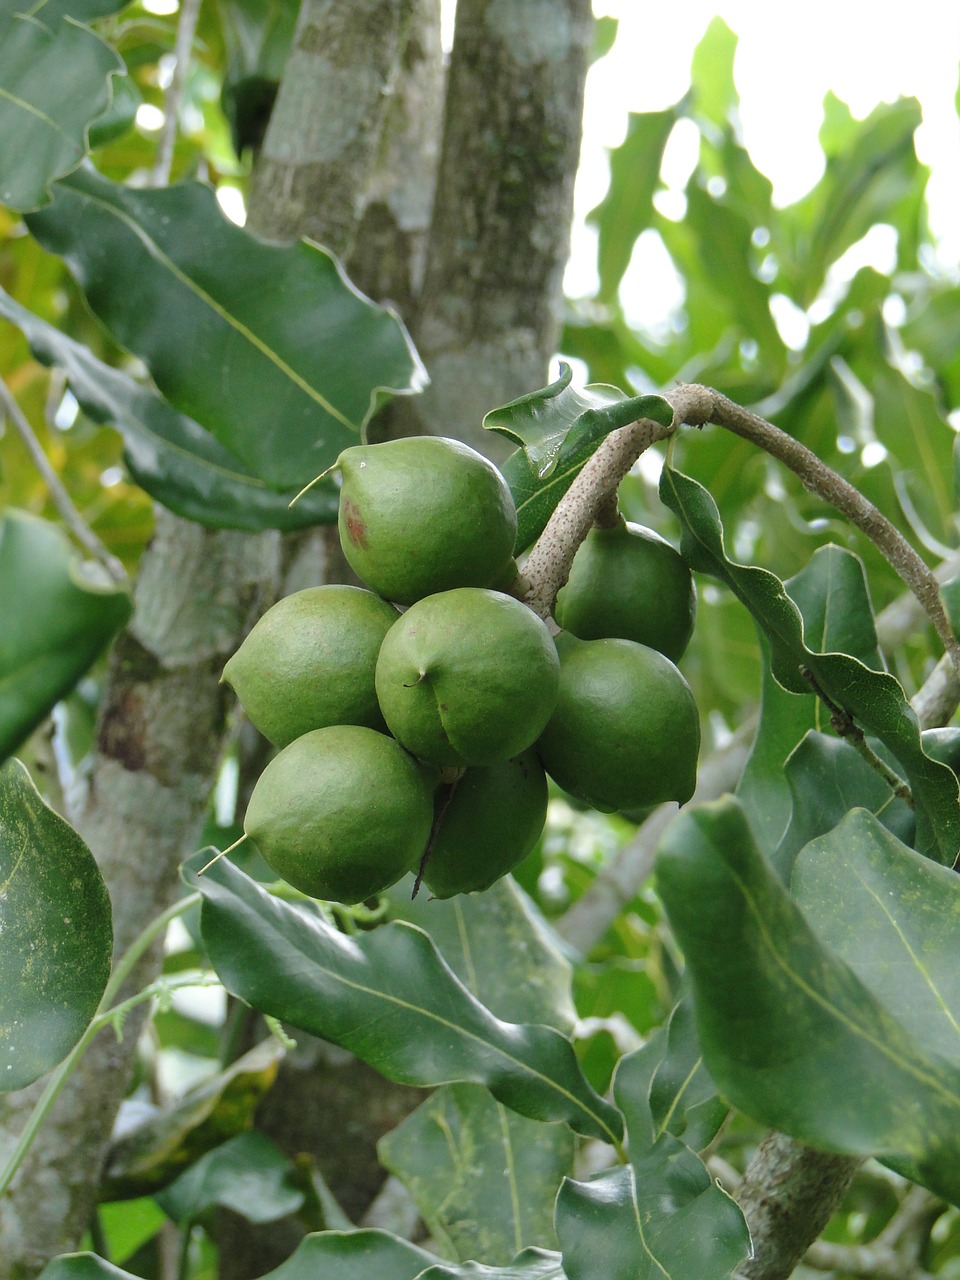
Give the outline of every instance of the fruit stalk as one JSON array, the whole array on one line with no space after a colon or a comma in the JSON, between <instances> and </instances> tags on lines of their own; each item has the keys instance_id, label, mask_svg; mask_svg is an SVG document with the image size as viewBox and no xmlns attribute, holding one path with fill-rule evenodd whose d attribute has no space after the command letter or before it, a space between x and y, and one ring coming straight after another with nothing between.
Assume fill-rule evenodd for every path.
<instances>
[{"instance_id":1,"label":"fruit stalk","mask_svg":"<svg viewBox=\"0 0 960 1280\"><path fill-rule=\"evenodd\" d=\"M610 433L588 461L555 510L524 566L524 574L530 584L525 599L530 608L545 620L552 614L557 593L566 582L574 556L594 521L597 512L607 507L614 498L620 482L643 452L652 444L671 435L678 423L666 428L648 419L643 419Z\"/></svg>"}]
</instances>

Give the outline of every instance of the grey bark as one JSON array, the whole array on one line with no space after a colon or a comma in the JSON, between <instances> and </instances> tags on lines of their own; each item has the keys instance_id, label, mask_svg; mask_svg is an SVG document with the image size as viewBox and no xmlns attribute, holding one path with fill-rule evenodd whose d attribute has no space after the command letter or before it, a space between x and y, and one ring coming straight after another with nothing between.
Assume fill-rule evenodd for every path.
<instances>
[{"instance_id":1,"label":"grey bark","mask_svg":"<svg viewBox=\"0 0 960 1280\"><path fill-rule=\"evenodd\" d=\"M178 895L178 864L197 847L209 792L219 766L228 706L218 681L223 662L255 619L272 587L277 567L277 538L212 533L159 512L155 537L145 556L136 588L134 619L115 645L98 730L98 751L79 813L71 815L97 858L112 898L117 955ZM0 1205L1 1280L30 1280L55 1254L76 1248L97 1200L98 1184L114 1116L124 1095L135 1055L139 1019L130 1017L121 1043L107 1030L94 1041L51 1113L9 1193ZM40 1090L39 1086L0 1098L0 1150L9 1153ZM157 974L159 955L148 955L132 978L130 990L139 988Z\"/></svg>"},{"instance_id":2,"label":"grey bark","mask_svg":"<svg viewBox=\"0 0 960 1280\"><path fill-rule=\"evenodd\" d=\"M80 812L71 816L97 856L112 898L118 952L177 897L179 863L195 849L224 744L228 703L218 680L224 662L277 592L280 538L212 532L159 512L155 539L143 557L136 589L134 620L115 646L88 787ZM121 1044L108 1032L97 1038L65 1089L0 1209L0 1280L31 1280L54 1255L76 1248L94 1207L114 1117L126 1091L135 1056L139 1018L130 1018ZM291 124L332 155L342 146L343 160L330 169L337 189L326 226L324 208L314 210L308 227L296 199L306 190L273 167L276 186L264 181L251 195L249 229L270 239L283 240L306 231L332 244L358 216L377 141L369 126L371 77L337 62L337 42L332 41L325 55L328 84L343 119L356 125L317 140L321 119L297 117L296 102L285 107ZM405 4L336 6L310 2L298 57L307 65L317 16L336 7L355 21L391 11L386 33L357 42L356 49L381 59L399 40ZM39 1086L0 1098L0 1155L10 1152L40 1090ZM131 988L156 977L161 957L154 951L132 977ZM384 79L377 79L376 106L383 102Z\"/></svg>"},{"instance_id":3,"label":"grey bark","mask_svg":"<svg viewBox=\"0 0 960 1280\"><path fill-rule=\"evenodd\" d=\"M492 456L503 457L507 444L480 429L486 411L544 384L559 337L563 271L568 256L573 187L579 156L583 94L592 24L590 0L459 0L446 97L442 148L422 292L412 330L432 381L424 395L403 405L403 432L457 436Z\"/></svg>"},{"instance_id":4,"label":"grey bark","mask_svg":"<svg viewBox=\"0 0 960 1280\"><path fill-rule=\"evenodd\" d=\"M788 1280L809 1246L820 1234L839 1205L861 1163L858 1159L815 1151L780 1133L772 1132L765 1137L747 1168L736 1196L749 1226L753 1247L753 1257L738 1271L738 1280Z\"/></svg>"},{"instance_id":5,"label":"grey bark","mask_svg":"<svg viewBox=\"0 0 960 1280\"><path fill-rule=\"evenodd\" d=\"M379 151L384 118L408 32L413 0L353 0L349 5L333 0L303 0L292 46L251 185L251 199L271 239L286 240L307 236L344 257L354 243L366 201L368 182Z\"/></svg>"}]
</instances>

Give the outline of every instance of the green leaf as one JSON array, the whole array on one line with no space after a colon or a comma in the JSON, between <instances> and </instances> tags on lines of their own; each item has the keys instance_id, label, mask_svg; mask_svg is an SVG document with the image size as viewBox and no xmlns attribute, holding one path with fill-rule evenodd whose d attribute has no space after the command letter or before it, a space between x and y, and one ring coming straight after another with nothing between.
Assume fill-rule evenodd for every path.
<instances>
[{"instance_id":1,"label":"green leaf","mask_svg":"<svg viewBox=\"0 0 960 1280\"><path fill-rule=\"evenodd\" d=\"M572 967L560 949L559 940L533 903L508 875L482 893L458 895L446 900L431 899L424 892L411 900L407 880L391 893L391 917L415 924L430 936L443 958L466 988L495 1015L510 1022L539 1022L569 1033L578 1017L572 996Z\"/></svg>"},{"instance_id":2,"label":"green leaf","mask_svg":"<svg viewBox=\"0 0 960 1280\"><path fill-rule=\"evenodd\" d=\"M562 1266L560 1255L535 1248L522 1250L510 1265L489 1267L472 1261L461 1264L437 1264L424 1271L416 1280L568 1280Z\"/></svg>"},{"instance_id":3,"label":"green leaf","mask_svg":"<svg viewBox=\"0 0 960 1280\"><path fill-rule=\"evenodd\" d=\"M45 25L53 26L65 17L79 23L89 24L98 19L116 13L125 7L129 0L0 0L0 14L6 15L24 13L33 18L40 18Z\"/></svg>"},{"instance_id":4,"label":"green leaf","mask_svg":"<svg viewBox=\"0 0 960 1280\"><path fill-rule=\"evenodd\" d=\"M195 872L207 859L201 852L185 865L186 879L203 894L202 929L209 954L226 987L258 1009L349 1049L389 1078L418 1086L468 1081L485 1084L499 1101L534 1120L563 1120L577 1131L617 1143L622 1128L619 1113L591 1089L579 1070L570 1042L550 1027L502 1022L471 996L445 964L430 939L418 929L398 921L350 939L326 923L310 905L292 905L275 898L223 859L200 878Z\"/></svg>"},{"instance_id":5,"label":"green leaf","mask_svg":"<svg viewBox=\"0 0 960 1280\"><path fill-rule=\"evenodd\" d=\"M5 608L0 623L0 760L13 752L84 674L131 615L132 606L129 594L108 581L99 566L81 561L59 527L24 512L7 510L0 522L0 598L9 601L29 601L29 608Z\"/></svg>"},{"instance_id":6,"label":"green leaf","mask_svg":"<svg viewBox=\"0 0 960 1280\"><path fill-rule=\"evenodd\" d=\"M168 1187L157 1195L156 1200L172 1220L181 1224L188 1223L214 1207L228 1208L253 1223L267 1223L297 1212L303 1203L303 1192L290 1185L291 1164L270 1140L254 1129L236 1136L199 1158Z\"/></svg>"},{"instance_id":7,"label":"green leaf","mask_svg":"<svg viewBox=\"0 0 960 1280\"><path fill-rule=\"evenodd\" d=\"M490 412L483 418L483 426L517 442L523 447L508 458L501 469L513 494L518 513L517 552L524 550L539 536L558 503L604 437L612 431L644 417L668 427L673 421L673 410L668 401L657 394L630 398L613 386L593 385L578 389L571 385L572 369L563 363L558 381Z\"/></svg>"},{"instance_id":8,"label":"green leaf","mask_svg":"<svg viewBox=\"0 0 960 1280\"><path fill-rule=\"evenodd\" d=\"M318 1280L319 1276L336 1274L336 1280L419 1280L435 1260L434 1256L404 1240L378 1229L350 1232L331 1231L307 1235L291 1256L268 1275L270 1280ZM72 1254L59 1257L50 1262L41 1274L40 1280L137 1280L132 1275L92 1254Z\"/></svg>"},{"instance_id":9,"label":"green leaf","mask_svg":"<svg viewBox=\"0 0 960 1280\"><path fill-rule=\"evenodd\" d=\"M874 422L877 438L889 450L893 464L894 483L904 512L912 520L917 536L949 544L956 542L956 524L954 488L952 481L952 455L957 436L946 420L940 400L931 390L918 388L901 371L884 364L877 367L871 383L875 409Z\"/></svg>"},{"instance_id":10,"label":"green leaf","mask_svg":"<svg viewBox=\"0 0 960 1280\"><path fill-rule=\"evenodd\" d=\"M946 766L929 758L922 750L918 721L895 677L871 669L845 653L816 653L805 645L801 614L776 576L763 568L736 564L727 558L723 543L723 531L714 500L701 485L667 466L661 476L660 497L677 514L683 526L682 551L692 567L722 579L746 606L771 643L773 675L790 692L805 692L812 687L802 673L809 670L821 690L839 707L845 709L862 729L880 739L901 764L913 793L917 815L917 849L947 865L952 865L960 848L960 792L955 774Z\"/></svg>"},{"instance_id":11,"label":"green leaf","mask_svg":"<svg viewBox=\"0 0 960 1280\"><path fill-rule=\"evenodd\" d=\"M121 1264L131 1258L166 1225L169 1221L152 1197L144 1197L139 1200L100 1204L97 1209L100 1230L107 1247L106 1251L117 1264Z\"/></svg>"},{"instance_id":12,"label":"green leaf","mask_svg":"<svg viewBox=\"0 0 960 1280\"><path fill-rule=\"evenodd\" d=\"M810 304L821 287L828 267L879 222L896 222L897 207L909 200L922 173L914 148L914 134L921 122L920 105L909 97L892 104L879 104L865 120L837 127L836 113L830 123L833 140L826 133L823 140L832 146L823 177L805 197L780 213L778 224L786 230L791 242L783 264L792 279L793 299L802 307Z\"/></svg>"},{"instance_id":13,"label":"green leaf","mask_svg":"<svg viewBox=\"0 0 960 1280\"><path fill-rule=\"evenodd\" d=\"M122 345L144 359L161 393L236 455L250 472L277 490L305 484L331 465L344 447L354 444L369 418L388 395L419 390L425 375L401 322L390 309L372 304L350 285L333 256L308 241L282 246L260 241L225 218L210 188L195 182L150 191L117 186L85 168L58 184L52 204L28 218L29 228L45 248L64 257L86 292L91 307Z\"/></svg>"},{"instance_id":14,"label":"green leaf","mask_svg":"<svg viewBox=\"0 0 960 1280\"><path fill-rule=\"evenodd\" d=\"M85 26L36 5L21 13L4 4L0 22L0 203L20 211L37 208L50 198L49 184L74 170L86 155L86 128L108 108L111 99L110 76L125 70L118 54Z\"/></svg>"},{"instance_id":15,"label":"green leaf","mask_svg":"<svg viewBox=\"0 0 960 1280\"><path fill-rule=\"evenodd\" d=\"M730 1109L719 1097L715 1086L704 1065L696 1030L692 1000L686 996L675 1007L669 1019L663 1056L650 1081L649 1104L656 1134L671 1133L693 1151L702 1151L714 1139ZM615 1095L620 1101L627 1083L618 1070L615 1080Z\"/></svg>"},{"instance_id":16,"label":"green leaf","mask_svg":"<svg viewBox=\"0 0 960 1280\"><path fill-rule=\"evenodd\" d=\"M435 1259L434 1255L408 1242L381 1230L360 1230L349 1232L329 1231L312 1234L304 1238L293 1255L268 1275L269 1280L316 1280L323 1275L336 1276L336 1280L412 1280L418 1280Z\"/></svg>"},{"instance_id":17,"label":"green leaf","mask_svg":"<svg viewBox=\"0 0 960 1280\"><path fill-rule=\"evenodd\" d=\"M768 856L777 848L792 813L799 814L785 768L788 757L809 730L828 726L829 714L821 701L786 692L771 674L769 644L761 639L765 656L760 721L745 770L736 790L749 815L755 835ZM803 569L783 585L800 612L805 643L817 652L845 652L873 669L882 669L883 663L878 650L870 597L862 562L846 549L831 545L818 548Z\"/></svg>"},{"instance_id":18,"label":"green leaf","mask_svg":"<svg viewBox=\"0 0 960 1280\"><path fill-rule=\"evenodd\" d=\"M0 313L20 328L40 362L62 369L79 404L93 420L112 425L124 439L124 459L133 479L153 497L175 513L204 524L256 532L270 527L287 531L337 520L338 491L332 482L314 486L290 508L296 489L279 492L269 487L224 446L192 420L176 411L167 401L120 371L103 364L84 346L23 308L0 288Z\"/></svg>"},{"instance_id":19,"label":"green leaf","mask_svg":"<svg viewBox=\"0 0 960 1280\"><path fill-rule=\"evenodd\" d=\"M557 1247L552 1212L560 1181L573 1168L574 1135L564 1126L541 1124L510 1112L479 1086L463 1084L441 1087L378 1143L380 1163L408 1186L432 1237L446 1254L503 1266L525 1245Z\"/></svg>"},{"instance_id":20,"label":"green leaf","mask_svg":"<svg viewBox=\"0 0 960 1280\"><path fill-rule=\"evenodd\" d=\"M789 883L795 857L809 841L833 829L852 808L859 807L870 812L901 841L912 842L915 834L915 814L907 803L897 797L875 769L847 742L810 731L794 751L785 764L785 778L792 796L792 812L790 822L771 860L785 882ZM880 746L881 757L887 755ZM885 761L895 767L896 761Z\"/></svg>"},{"instance_id":21,"label":"green leaf","mask_svg":"<svg viewBox=\"0 0 960 1280\"><path fill-rule=\"evenodd\" d=\"M740 102L734 80L734 61L738 42L738 38L721 16L713 17L695 50L691 65L691 79L693 87L693 100L696 114L717 128L722 128Z\"/></svg>"},{"instance_id":22,"label":"green leaf","mask_svg":"<svg viewBox=\"0 0 960 1280\"><path fill-rule=\"evenodd\" d=\"M283 1048L273 1037L242 1055L223 1071L189 1091L169 1108L149 1112L142 1122L125 1130L112 1144L100 1188L103 1200L136 1197L159 1190L179 1176L186 1167L251 1125L255 1108L275 1079Z\"/></svg>"},{"instance_id":23,"label":"green leaf","mask_svg":"<svg viewBox=\"0 0 960 1280\"><path fill-rule=\"evenodd\" d=\"M752 270L754 225L749 219L706 191L695 174L686 187L687 208L684 219L685 227L694 240L700 260L698 274L707 284L717 306L721 306L739 327L740 333L758 343L764 359L776 373L783 369L786 351L769 307L771 288L757 277Z\"/></svg>"},{"instance_id":24,"label":"green leaf","mask_svg":"<svg viewBox=\"0 0 960 1280\"><path fill-rule=\"evenodd\" d=\"M40 1274L42 1280L136 1280L131 1274L91 1253L74 1253L59 1256L50 1261Z\"/></svg>"},{"instance_id":25,"label":"green leaf","mask_svg":"<svg viewBox=\"0 0 960 1280\"><path fill-rule=\"evenodd\" d=\"M698 1157L669 1130L687 1128L689 1138L711 1140L726 1110L702 1068L687 1000L676 1007L668 1034L664 1027L640 1050L621 1059L614 1078L614 1096L626 1119L630 1165L608 1171L586 1183L566 1179L557 1198L556 1225L568 1280L684 1280L724 1280L749 1251L749 1235L740 1209L715 1183Z\"/></svg>"},{"instance_id":26,"label":"green leaf","mask_svg":"<svg viewBox=\"0 0 960 1280\"><path fill-rule=\"evenodd\" d=\"M694 1023L692 1000L686 995L674 1009L667 1023L662 1024L641 1048L620 1058L614 1077L615 1098L625 1118L631 1151L635 1154L653 1146L666 1132L682 1139L691 1150L700 1151L712 1141L728 1112L704 1066Z\"/></svg>"},{"instance_id":27,"label":"green leaf","mask_svg":"<svg viewBox=\"0 0 960 1280\"><path fill-rule=\"evenodd\" d=\"M655 1145L631 1161L631 1166L615 1168L586 1183L566 1180L557 1199L557 1228L567 1280L714 1280L725 1280L749 1252L749 1235L739 1207L714 1182L699 1159L671 1135L663 1135Z\"/></svg>"},{"instance_id":28,"label":"green leaf","mask_svg":"<svg viewBox=\"0 0 960 1280\"><path fill-rule=\"evenodd\" d=\"M653 197L660 184L660 172L666 143L679 117L679 108L672 107L663 111L643 114L629 112L625 140L610 152L610 184L604 199L589 213L586 219L598 229L597 261L600 284L598 300L607 304L615 301L620 283L629 264L636 238L650 225L653 211Z\"/></svg>"},{"instance_id":29,"label":"green leaf","mask_svg":"<svg viewBox=\"0 0 960 1280\"><path fill-rule=\"evenodd\" d=\"M681 814L665 834L656 863L657 885L692 979L700 1040L708 1070L725 1098L753 1118L820 1149L883 1159L949 1201L960 1200L960 1070L923 1048L847 966L818 939L793 899L755 845L742 809L731 797Z\"/></svg>"},{"instance_id":30,"label":"green leaf","mask_svg":"<svg viewBox=\"0 0 960 1280\"><path fill-rule=\"evenodd\" d=\"M44 803L22 763L11 759L0 767L0 1090L9 1091L24 1088L62 1060L77 1043L97 1009L110 973L112 946L111 910L107 890L92 854L74 829Z\"/></svg>"},{"instance_id":31,"label":"green leaf","mask_svg":"<svg viewBox=\"0 0 960 1280\"><path fill-rule=\"evenodd\" d=\"M938 866L906 846L863 809L848 813L834 830L805 846L795 864L791 887L807 919L820 939L852 969L863 983L925 1051L960 1067L960 969L955 962L960 948L960 879L955 871Z\"/></svg>"}]
</instances>

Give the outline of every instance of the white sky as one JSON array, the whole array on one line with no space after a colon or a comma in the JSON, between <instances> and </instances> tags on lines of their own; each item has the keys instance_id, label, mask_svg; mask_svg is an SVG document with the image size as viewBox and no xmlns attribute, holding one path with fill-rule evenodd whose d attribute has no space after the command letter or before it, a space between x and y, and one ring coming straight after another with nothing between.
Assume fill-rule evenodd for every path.
<instances>
[{"instance_id":1,"label":"white sky","mask_svg":"<svg viewBox=\"0 0 960 1280\"><path fill-rule=\"evenodd\" d=\"M934 169L929 188L933 228L942 239L941 259L956 266L960 258L960 126L954 101L960 60L960 5L954 0L912 0L895 4L888 0L809 0L788 6L754 0L682 0L672 5L643 0L593 0L596 14L616 16L621 24L613 51L592 70L587 85L583 163L576 194L579 219L601 198L607 182L605 149L623 140L627 112L663 109L679 100L688 87L692 53L714 15L720 14L739 37L734 73L740 97L744 141L757 167L773 181L776 202L786 204L803 194L819 177L822 166L818 137L824 93L830 88L861 118L879 102L910 94L921 100L924 122L916 137L920 159ZM592 291L591 235L580 226L575 232L567 288L574 296ZM670 276L659 277L655 253L640 252L630 273L645 279L644 295L669 302ZM670 185L682 189L695 158L680 136L666 157ZM637 323L656 323L666 308L627 307Z\"/></svg>"}]
</instances>

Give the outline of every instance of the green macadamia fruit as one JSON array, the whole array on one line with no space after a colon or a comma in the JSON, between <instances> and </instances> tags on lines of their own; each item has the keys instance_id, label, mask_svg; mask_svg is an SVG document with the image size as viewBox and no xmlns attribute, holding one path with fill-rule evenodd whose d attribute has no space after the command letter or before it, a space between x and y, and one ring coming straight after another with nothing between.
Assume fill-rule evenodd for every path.
<instances>
[{"instance_id":1,"label":"green macadamia fruit","mask_svg":"<svg viewBox=\"0 0 960 1280\"><path fill-rule=\"evenodd\" d=\"M454 439L423 436L347 448L335 463L342 477L338 524L343 554L360 579L384 598L406 605L431 594L462 586L485 587L505 585L514 578L513 554L517 530L516 510L510 490L497 468L479 453Z\"/></svg>"},{"instance_id":2,"label":"green macadamia fruit","mask_svg":"<svg viewBox=\"0 0 960 1280\"><path fill-rule=\"evenodd\" d=\"M243 828L273 870L296 889L314 897L353 905L375 895L399 880L426 850L433 820L433 795L438 776L414 760L396 741L377 731L361 726L331 726L306 733L279 752L263 771L250 798Z\"/></svg>"},{"instance_id":3,"label":"green macadamia fruit","mask_svg":"<svg viewBox=\"0 0 960 1280\"><path fill-rule=\"evenodd\" d=\"M653 530L621 519L609 528L593 527L576 553L566 585L558 593L554 614L557 624L583 640L614 637L625 638L655 649L677 663L691 639L695 620L696 594L690 570L677 550Z\"/></svg>"},{"instance_id":4,"label":"green macadamia fruit","mask_svg":"<svg viewBox=\"0 0 960 1280\"><path fill-rule=\"evenodd\" d=\"M525 605L510 596L480 588L461 588L431 595L415 603L391 628L382 644L376 667L376 690L389 731L414 755L438 765L487 766L518 756L534 742L550 718L558 695L559 665L555 644L544 622Z\"/></svg>"},{"instance_id":5,"label":"green macadamia fruit","mask_svg":"<svg viewBox=\"0 0 960 1280\"><path fill-rule=\"evenodd\" d=\"M544 827L547 804L546 775L533 750L491 767L467 769L457 782L437 788L435 829L424 871L424 880L434 897L447 898L457 894L484 890L512 869L533 849Z\"/></svg>"},{"instance_id":6,"label":"green macadamia fruit","mask_svg":"<svg viewBox=\"0 0 960 1280\"><path fill-rule=\"evenodd\" d=\"M699 715L692 692L676 666L659 651L619 637L584 641L565 633L556 639L560 660L560 688L556 708L536 747L547 773L568 793L602 811L631 810L672 800L684 803L695 789L700 739Z\"/></svg>"},{"instance_id":7,"label":"green macadamia fruit","mask_svg":"<svg viewBox=\"0 0 960 1280\"><path fill-rule=\"evenodd\" d=\"M382 640L399 616L396 609L373 593L357 587L333 584L304 589L281 599L261 617L225 667L222 679L234 689L249 719L274 745L284 747L308 731L338 724L359 725L385 730L375 691L375 667Z\"/></svg>"}]
</instances>

